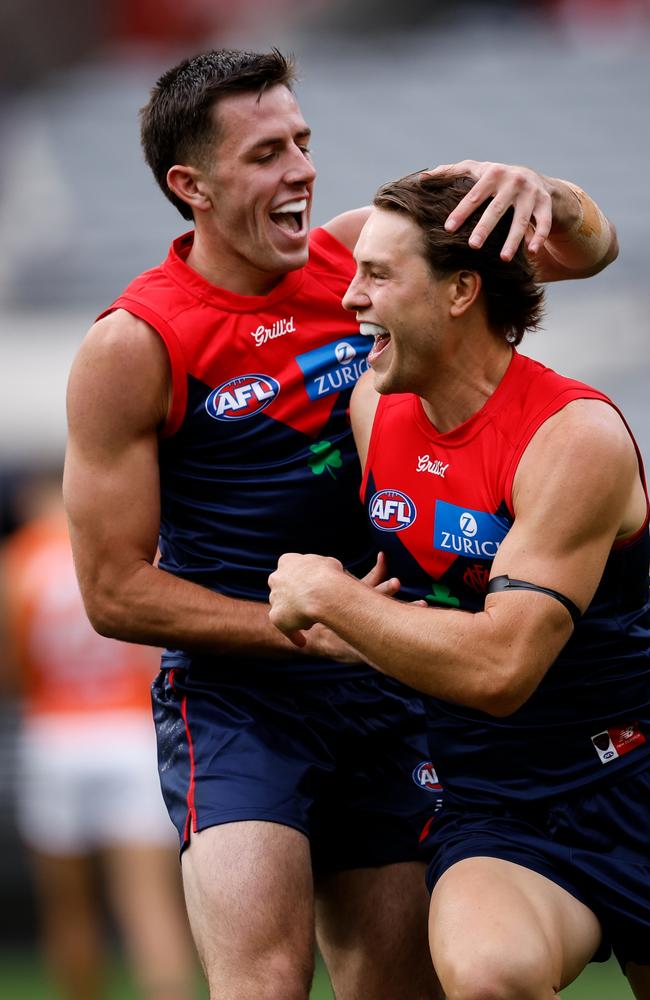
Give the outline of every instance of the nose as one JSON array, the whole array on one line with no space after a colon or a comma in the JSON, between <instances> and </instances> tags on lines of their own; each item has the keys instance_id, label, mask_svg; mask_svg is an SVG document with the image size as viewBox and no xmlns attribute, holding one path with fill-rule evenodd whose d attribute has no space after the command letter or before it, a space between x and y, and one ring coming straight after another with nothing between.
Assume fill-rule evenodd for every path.
<instances>
[{"instance_id":1,"label":"nose","mask_svg":"<svg viewBox=\"0 0 650 1000\"><path fill-rule=\"evenodd\" d=\"M293 154L285 176L287 183L294 184L311 184L314 180L316 176L316 170L309 156L304 153L297 145L293 149Z\"/></svg>"},{"instance_id":2,"label":"nose","mask_svg":"<svg viewBox=\"0 0 650 1000\"><path fill-rule=\"evenodd\" d=\"M369 296L363 289L361 276L356 273L342 299L342 304L345 309L352 311L358 311L369 308L371 304Z\"/></svg>"}]
</instances>

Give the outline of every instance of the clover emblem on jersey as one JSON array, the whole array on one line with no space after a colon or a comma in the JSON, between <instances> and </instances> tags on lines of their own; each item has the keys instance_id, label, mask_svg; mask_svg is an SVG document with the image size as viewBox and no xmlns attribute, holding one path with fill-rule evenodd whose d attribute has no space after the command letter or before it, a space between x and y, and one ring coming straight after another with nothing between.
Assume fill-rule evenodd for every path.
<instances>
[{"instance_id":1,"label":"clover emblem on jersey","mask_svg":"<svg viewBox=\"0 0 650 1000\"><path fill-rule=\"evenodd\" d=\"M235 377L223 383L212 391L206 399L205 406L207 413L214 419L222 421L230 421L250 418L265 409L280 393L280 383L270 376L252 373Z\"/></svg>"},{"instance_id":2,"label":"clover emblem on jersey","mask_svg":"<svg viewBox=\"0 0 650 1000\"><path fill-rule=\"evenodd\" d=\"M381 531L395 532L403 530L413 524L417 515L415 504L408 495L396 490L384 489L375 493L370 500L368 507L370 520L375 527Z\"/></svg>"},{"instance_id":3,"label":"clover emblem on jersey","mask_svg":"<svg viewBox=\"0 0 650 1000\"><path fill-rule=\"evenodd\" d=\"M456 596L452 595L448 586L432 581L432 592L426 595L425 599L430 603L454 607L460 607L460 601Z\"/></svg>"},{"instance_id":4,"label":"clover emblem on jersey","mask_svg":"<svg viewBox=\"0 0 650 1000\"><path fill-rule=\"evenodd\" d=\"M309 466L314 475L321 475L326 470L332 478L336 478L336 474L331 470L341 468L343 463L340 450L334 448L330 442L326 441L320 441L310 445L310 450L314 453L314 457L309 460Z\"/></svg>"}]
</instances>

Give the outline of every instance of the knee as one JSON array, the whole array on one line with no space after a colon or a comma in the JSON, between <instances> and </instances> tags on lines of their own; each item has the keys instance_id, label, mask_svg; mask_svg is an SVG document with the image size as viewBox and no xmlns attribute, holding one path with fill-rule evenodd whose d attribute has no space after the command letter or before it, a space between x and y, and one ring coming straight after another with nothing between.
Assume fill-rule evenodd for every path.
<instances>
[{"instance_id":1,"label":"knee","mask_svg":"<svg viewBox=\"0 0 650 1000\"><path fill-rule=\"evenodd\" d=\"M447 1000L549 1000L556 995L552 985L550 964L533 955L521 956L476 954L443 963L445 967L438 970Z\"/></svg>"}]
</instances>

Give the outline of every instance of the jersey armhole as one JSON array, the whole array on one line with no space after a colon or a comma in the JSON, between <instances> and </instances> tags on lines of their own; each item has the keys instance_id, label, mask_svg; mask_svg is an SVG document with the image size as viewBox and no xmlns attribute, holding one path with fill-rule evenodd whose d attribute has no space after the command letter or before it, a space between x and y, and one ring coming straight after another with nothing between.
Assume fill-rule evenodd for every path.
<instances>
[{"instance_id":1,"label":"jersey armhole","mask_svg":"<svg viewBox=\"0 0 650 1000\"><path fill-rule=\"evenodd\" d=\"M559 412L569 403L578 399L595 399L606 403L612 407L621 418L630 436L637 455L640 475L648 506L648 493L645 472L642 457L637 443L627 421L616 404L604 394L587 388L570 388L563 391L538 412L526 427L514 451L505 475L503 494L504 499L509 512L514 517L512 494L514 479L521 459L529 443L536 432L548 418ZM626 539L618 545L628 544L632 539ZM639 530L638 535L644 531L644 525ZM648 523L648 510L644 521Z\"/></svg>"},{"instance_id":2,"label":"jersey armhole","mask_svg":"<svg viewBox=\"0 0 650 1000\"><path fill-rule=\"evenodd\" d=\"M125 310L146 322L161 338L167 350L170 363L172 383L172 397L169 412L161 431L161 438L170 438L179 428L185 415L187 404L187 367L181 346L175 333L169 323L146 305L128 296L121 296L97 318L100 319L120 308Z\"/></svg>"}]
</instances>

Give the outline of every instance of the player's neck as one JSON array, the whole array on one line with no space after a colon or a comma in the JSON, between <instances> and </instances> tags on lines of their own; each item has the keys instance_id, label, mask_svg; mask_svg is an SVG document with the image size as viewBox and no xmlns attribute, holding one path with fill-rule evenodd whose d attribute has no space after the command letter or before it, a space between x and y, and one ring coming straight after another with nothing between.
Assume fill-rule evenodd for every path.
<instances>
[{"instance_id":1,"label":"player's neck","mask_svg":"<svg viewBox=\"0 0 650 1000\"><path fill-rule=\"evenodd\" d=\"M231 256L218 250L205 235L195 229L194 240L186 261L187 265L212 284L233 294L245 296L263 296L269 294L286 275L283 273L275 274L257 269L246 259L235 255Z\"/></svg>"},{"instance_id":2,"label":"player's neck","mask_svg":"<svg viewBox=\"0 0 650 1000\"><path fill-rule=\"evenodd\" d=\"M442 357L426 394L421 394L424 410L428 418L440 433L448 433L467 421L482 408L495 391L504 376L512 357L512 347L504 338L495 336L486 330L482 335L458 338L455 347Z\"/></svg>"}]
</instances>

